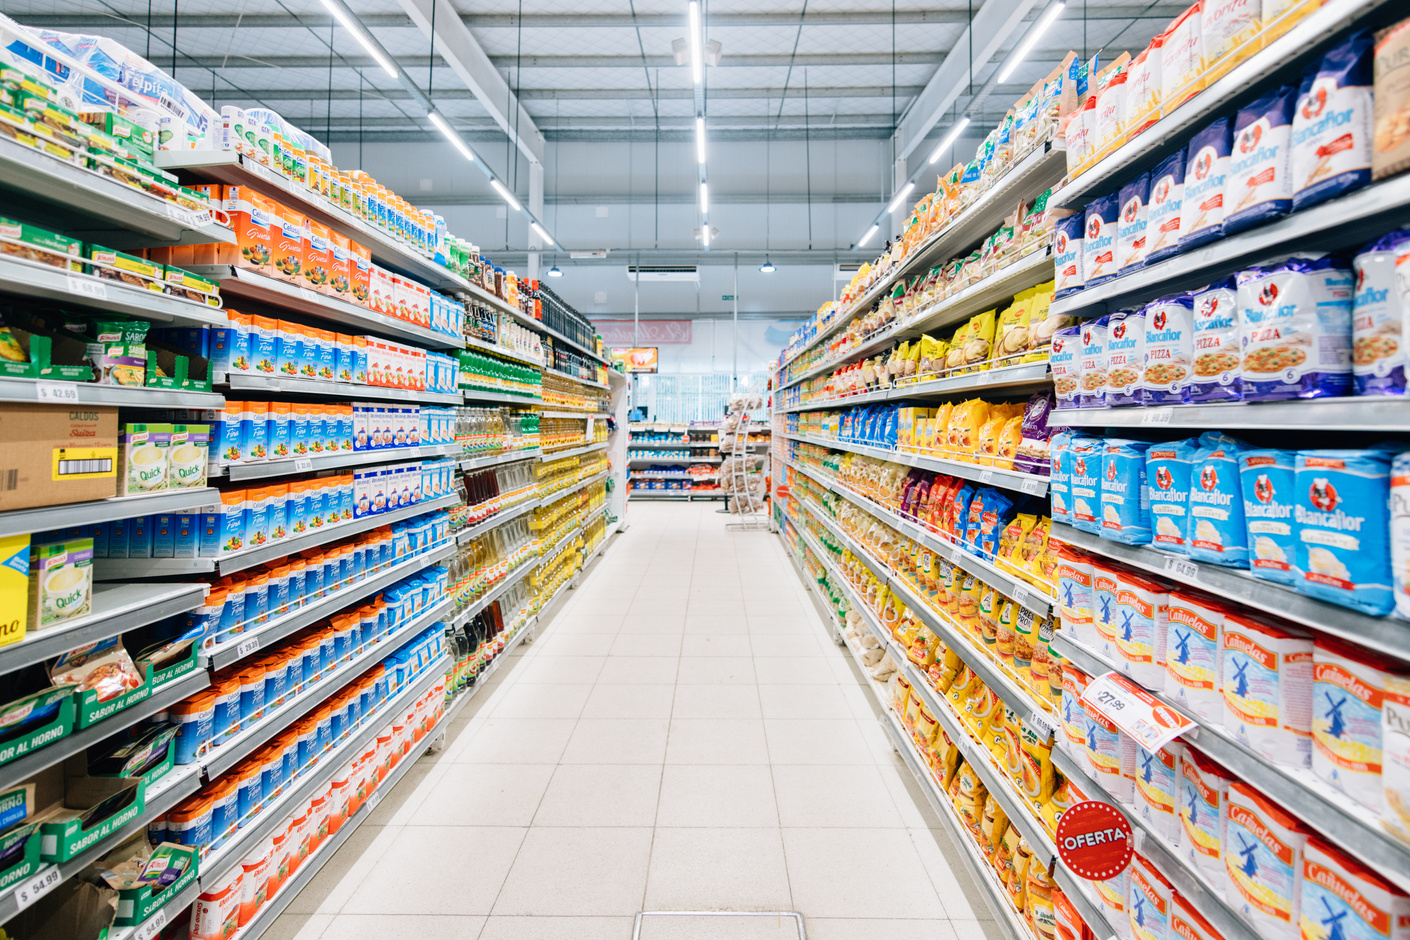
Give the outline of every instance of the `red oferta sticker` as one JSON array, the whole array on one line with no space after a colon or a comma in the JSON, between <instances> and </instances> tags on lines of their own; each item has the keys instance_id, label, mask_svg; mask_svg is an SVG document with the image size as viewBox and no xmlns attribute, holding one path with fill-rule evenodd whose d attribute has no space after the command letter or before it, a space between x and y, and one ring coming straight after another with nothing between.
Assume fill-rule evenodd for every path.
<instances>
[{"instance_id":1,"label":"red oferta sticker","mask_svg":"<svg viewBox=\"0 0 1410 940\"><path fill-rule=\"evenodd\" d=\"M1133 855L1132 831L1126 817L1112 805L1098 801L1085 801L1072 806L1063 813L1057 826L1055 841L1061 861L1073 872L1084 879L1102 881L1114 878L1127 868Z\"/></svg>"}]
</instances>

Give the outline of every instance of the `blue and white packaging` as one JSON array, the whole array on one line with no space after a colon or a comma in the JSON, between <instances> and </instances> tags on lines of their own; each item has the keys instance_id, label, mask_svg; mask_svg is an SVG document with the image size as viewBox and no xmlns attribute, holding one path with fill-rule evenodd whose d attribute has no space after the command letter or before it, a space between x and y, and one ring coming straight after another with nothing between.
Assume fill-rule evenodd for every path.
<instances>
[{"instance_id":1,"label":"blue and white packaging","mask_svg":"<svg viewBox=\"0 0 1410 940\"><path fill-rule=\"evenodd\" d=\"M1125 274L1145 266L1149 245L1147 234L1148 222L1150 179L1149 173L1144 173L1120 189L1118 199L1119 203L1118 230L1116 248L1116 262L1119 274Z\"/></svg>"},{"instance_id":2,"label":"blue and white packaging","mask_svg":"<svg viewBox=\"0 0 1410 940\"><path fill-rule=\"evenodd\" d=\"M1293 520L1296 452L1271 449L1244 450L1239 459L1240 480L1248 538L1250 571L1256 577L1291 586L1297 583L1299 575L1296 569L1298 540Z\"/></svg>"},{"instance_id":3,"label":"blue and white packaging","mask_svg":"<svg viewBox=\"0 0 1410 940\"><path fill-rule=\"evenodd\" d=\"M1396 257L1410 249L1410 230L1397 230L1388 233L1365 247L1352 259L1355 282L1352 313L1353 325L1353 390L1355 395L1404 395L1406 391L1404 333L1405 299L1397 284L1395 271Z\"/></svg>"},{"instance_id":4,"label":"blue and white packaging","mask_svg":"<svg viewBox=\"0 0 1410 940\"><path fill-rule=\"evenodd\" d=\"M1178 253L1184 191L1184 177L1186 162L1186 150L1182 149L1159 162L1149 175L1151 180L1147 221L1147 248L1146 263L1151 264Z\"/></svg>"},{"instance_id":5,"label":"blue and white packaging","mask_svg":"<svg viewBox=\"0 0 1410 940\"><path fill-rule=\"evenodd\" d=\"M1292 190L1290 170L1290 147L1295 89L1290 86L1282 86L1258 98L1237 113L1225 195L1224 235L1229 235L1288 213L1292 204Z\"/></svg>"},{"instance_id":6,"label":"blue and white packaging","mask_svg":"<svg viewBox=\"0 0 1410 940\"><path fill-rule=\"evenodd\" d=\"M1057 408L1078 408L1078 396L1080 381L1081 326L1074 325L1055 330L1051 344L1049 363L1053 378Z\"/></svg>"},{"instance_id":7,"label":"blue and white packaging","mask_svg":"<svg viewBox=\"0 0 1410 940\"><path fill-rule=\"evenodd\" d=\"M1086 207L1083 252L1083 264L1087 287L1092 287L1114 278L1119 274L1116 259L1116 244L1118 232L1118 194L1114 193L1094 199Z\"/></svg>"},{"instance_id":8,"label":"blue and white packaging","mask_svg":"<svg viewBox=\"0 0 1410 940\"><path fill-rule=\"evenodd\" d=\"M1294 518L1299 538L1297 564L1303 579L1296 585L1299 592L1376 616L1389 614L1395 605L1391 569L1390 528L1386 519L1390 502L1390 470L1400 446L1386 445L1363 450L1307 450L1297 451Z\"/></svg>"},{"instance_id":9,"label":"blue and white packaging","mask_svg":"<svg viewBox=\"0 0 1410 940\"><path fill-rule=\"evenodd\" d=\"M1081 341L1079 390L1077 402L1079 407L1088 408L1106 407L1108 316L1085 321L1080 326Z\"/></svg>"},{"instance_id":10,"label":"blue and white packaging","mask_svg":"<svg viewBox=\"0 0 1410 940\"><path fill-rule=\"evenodd\" d=\"M1181 214L1180 250L1184 251L1222 237L1225 211L1224 195L1230 159L1231 132L1228 118L1219 118L1195 134L1187 146L1188 157Z\"/></svg>"},{"instance_id":11,"label":"blue and white packaging","mask_svg":"<svg viewBox=\"0 0 1410 940\"><path fill-rule=\"evenodd\" d=\"M1187 402L1193 370L1193 303L1190 294L1179 294L1158 299L1145 307L1144 366L1142 372L1143 397L1145 405L1180 404Z\"/></svg>"},{"instance_id":12,"label":"blue and white packaging","mask_svg":"<svg viewBox=\"0 0 1410 940\"><path fill-rule=\"evenodd\" d=\"M1293 189L1292 206L1296 212L1370 183L1373 125L1373 70L1371 34L1363 30L1354 33L1325 54L1317 70L1308 72L1299 87L1292 127L1291 168Z\"/></svg>"},{"instance_id":13,"label":"blue and white packaging","mask_svg":"<svg viewBox=\"0 0 1410 940\"><path fill-rule=\"evenodd\" d=\"M1085 214L1079 213L1057 219L1054 225L1055 300L1084 289L1086 281L1083 262Z\"/></svg>"},{"instance_id":14,"label":"blue and white packaging","mask_svg":"<svg viewBox=\"0 0 1410 940\"><path fill-rule=\"evenodd\" d=\"M1101 503L1102 443L1101 439L1074 434L1069 449L1069 460L1070 524L1079 529L1095 534L1101 534Z\"/></svg>"},{"instance_id":15,"label":"blue and white packaging","mask_svg":"<svg viewBox=\"0 0 1410 940\"><path fill-rule=\"evenodd\" d=\"M1051 518L1053 522L1071 524L1070 504L1071 446L1075 433L1068 428L1052 435L1049 444L1050 471L1049 480L1049 494L1051 501Z\"/></svg>"},{"instance_id":16,"label":"blue and white packaging","mask_svg":"<svg viewBox=\"0 0 1410 940\"><path fill-rule=\"evenodd\" d=\"M1200 436L1191 471L1190 512L1190 556L1196 560L1234 567L1248 567L1247 533L1239 475L1239 458L1246 445L1235 439L1217 432L1206 432Z\"/></svg>"},{"instance_id":17,"label":"blue and white packaging","mask_svg":"<svg viewBox=\"0 0 1410 940\"><path fill-rule=\"evenodd\" d=\"M1192 465L1199 445L1195 438L1151 445L1146 452L1146 476L1149 499L1153 545L1164 550L1187 554L1189 547L1189 513Z\"/></svg>"},{"instance_id":18,"label":"blue and white packaging","mask_svg":"<svg viewBox=\"0 0 1410 940\"><path fill-rule=\"evenodd\" d=\"M1101 534L1104 538L1128 544L1149 544L1152 539L1149 495L1146 483L1146 453L1150 446L1148 442L1115 438L1107 438L1102 449L1101 494Z\"/></svg>"},{"instance_id":19,"label":"blue and white packaging","mask_svg":"<svg viewBox=\"0 0 1410 940\"><path fill-rule=\"evenodd\" d=\"M1295 256L1272 266L1248 269L1236 275L1242 334L1242 384L1245 401L1345 396L1351 391L1351 358L1353 274L1343 261L1330 257Z\"/></svg>"},{"instance_id":20,"label":"blue and white packaging","mask_svg":"<svg viewBox=\"0 0 1410 940\"><path fill-rule=\"evenodd\" d=\"M1106 405L1113 406L1140 404L1144 403L1144 391L1141 386L1141 377L1144 366L1145 310L1124 310L1109 315L1107 334L1107 376Z\"/></svg>"},{"instance_id":21,"label":"blue and white packaging","mask_svg":"<svg viewBox=\"0 0 1410 940\"><path fill-rule=\"evenodd\" d=\"M1192 293L1193 313L1193 375L1190 386L1189 402L1236 401L1242 399L1241 364L1241 321L1239 315L1236 277L1229 276Z\"/></svg>"}]
</instances>

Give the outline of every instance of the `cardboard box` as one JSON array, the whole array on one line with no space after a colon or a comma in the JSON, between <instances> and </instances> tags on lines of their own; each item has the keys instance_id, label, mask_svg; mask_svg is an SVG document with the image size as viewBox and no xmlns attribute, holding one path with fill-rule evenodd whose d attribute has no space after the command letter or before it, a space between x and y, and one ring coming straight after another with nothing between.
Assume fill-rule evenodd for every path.
<instances>
[{"instance_id":1,"label":"cardboard box","mask_svg":"<svg viewBox=\"0 0 1410 940\"><path fill-rule=\"evenodd\" d=\"M38 507L108 498L117 495L117 408L111 407L0 403L0 438L6 445L0 452L0 511Z\"/></svg>"},{"instance_id":2,"label":"cardboard box","mask_svg":"<svg viewBox=\"0 0 1410 940\"><path fill-rule=\"evenodd\" d=\"M29 754L66 736L74 727L76 704L73 695L76 685L42 689L0 706L0 717L20 713L28 724L19 734L0 746L0 766Z\"/></svg>"},{"instance_id":3,"label":"cardboard box","mask_svg":"<svg viewBox=\"0 0 1410 940\"><path fill-rule=\"evenodd\" d=\"M82 774L66 776L64 796L61 803L50 807L36 818L40 824L41 844L40 854L43 861L66 862L115 833L143 814L147 782L139 778L113 777L93 777ZM86 821L81 818L88 810L99 809L94 818Z\"/></svg>"}]
</instances>

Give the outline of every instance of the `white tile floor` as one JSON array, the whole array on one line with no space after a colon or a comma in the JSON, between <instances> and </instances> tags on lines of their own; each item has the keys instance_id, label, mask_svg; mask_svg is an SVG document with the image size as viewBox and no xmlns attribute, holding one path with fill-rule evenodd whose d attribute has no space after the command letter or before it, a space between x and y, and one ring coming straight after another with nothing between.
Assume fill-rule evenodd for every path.
<instances>
[{"instance_id":1,"label":"white tile floor","mask_svg":"<svg viewBox=\"0 0 1410 940\"><path fill-rule=\"evenodd\" d=\"M764 532L732 532L710 504L632 503L629 529L618 537L536 639L474 700L441 753L423 758L265 935L280 940L629 940L638 910L798 910L804 915L809 940L921 939L986 940L999 934L951 845L882 731L845 651L835 646L777 537ZM792 940L797 929L774 918L717 918L713 920L647 919L641 940Z\"/></svg>"}]
</instances>

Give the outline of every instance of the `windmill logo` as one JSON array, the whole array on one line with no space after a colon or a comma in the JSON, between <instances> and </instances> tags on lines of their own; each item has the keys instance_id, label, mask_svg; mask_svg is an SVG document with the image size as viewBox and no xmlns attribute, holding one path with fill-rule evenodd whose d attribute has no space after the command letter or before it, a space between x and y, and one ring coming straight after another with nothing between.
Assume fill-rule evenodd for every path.
<instances>
[{"instance_id":1,"label":"windmill logo","mask_svg":"<svg viewBox=\"0 0 1410 940\"><path fill-rule=\"evenodd\" d=\"M1327 916L1320 920L1321 925L1326 928L1325 940L1346 940L1346 934L1341 922L1350 912L1346 910L1336 911L1325 897L1321 897L1321 902Z\"/></svg>"},{"instance_id":2,"label":"windmill logo","mask_svg":"<svg viewBox=\"0 0 1410 940\"><path fill-rule=\"evenodd\" d=\"M1243 835L1239 835L1238 839L1241 845L1237 850L1242 859L1238 866L1240 871L1246 875L1250 880L1256 880L1259 868L1256 856L1259 847L1257 841L1251 841Z\"/></svg>"},{"instance_id":3,"label":"windmill logo","mask_svg":"<svg viewBox=\"0 0 1410 940\"><path fill-rule=\"evenodd\" d=\"M1198 790L1192 785L1188 785L1186 794L1187 814L1190 825L1198 827L1200 824L1200 813L1198 808L1200 801Z\"/></svg>"},{"instance_id":4,"label":"windmill logo","mask_svg":"<svg viewBox=\"0 0 1410 940\"><path fill-rule=\"evenodd\" d=\"M1132 917L1135 927L1145 927L1145 908L1146 904L1144 895L1140 894L1136 894L1134 898L1134 908Z\"/></svg>"},{"instance_id":5,"label":"windmill logo","mask_svg":"<svg viewBox=\"0 0 1410 940\"><path fill-rule=\"evenodd\" d=\"M1247 697L1248 694L1249 682L1247 675L1247 668L1249 664L1247 661L1239 661L1234 664L1234 673L1235 695L1239 697Z\"/></svg>"},{"instance_id":6,"label":"windmill logo","mask_svg":"<svg viewBox=\"0 0 1410 940\"><path fill-rule=\"evenodd\" d=\"M1141 749L1142 775L1142 780L1147 784L1152 784L1154 775L1154 756L1151 752Z\"/></svg>"},{"instance_id":7,"label":"windmill logo","mask_svg":"<svg viewBox=\"0 0 1410 940\"><path fill-rule=\"evenodd\" d=\"M1327 734L1336 739L1341 739L1346 730L1346 722L1341 710L1346 704L1346 695L1334 699L1331 693L1326 693L1325 697L1329 706L1327 713L1328 723Z\"/></svg>"},{"instance_id":8,"label":"windmill logo","mask_svg":"<svg viewBox=\"0 0 1410 940\"><path fill-rule=\"evenodd\" d=\"M1133 622L1134 612L1129 610L1121 611L1123 622L1121 627L1123 640L1128 643L1132 642L1134 629Z\"/></svg>"},{"instance_id":9,"label":"windmill logo","mask_svg":"<svg viewBox=\"0 0 1410 940\"><path fill-rule=\"evenodd\" d=\"M1109 596L1100 597L1101 611L1100 617L1103 624L1108 624L1112 622L1111 611L1111 605L1113 598Z\"/></svg>"},{"instance_id":10,"label":"windmill logo","mask_svg":"<svg viewBox=\"0 0 1410 940\"><path fill-rule=\"evenodd\" d=\"M1064 605L1069 608L1075 607L1074 586L1072 580L1064 581L1062 586L1064 591Z\"/></svg>"},{"instance_id":11,"label":"windmill logo","mask_svg":"<svg viewBox=\"0 0 1410 940\"><path fill-rule=\"evenodd\" d=\"M1086 746L1089 751L1094 752L1098 749L1096 738L1096 726L1095 722L1090 722L1088 728L1086 738Z\"/></svg>"},{"instance_id":12,"label":"windmill logo","mask_svg":"<svg viewBox=\"0 0 1410 940\"><path fill-rule=\"evenodd\" d=\"M1181 630L1177 629L1175 633L1175 644L1177 649L1176 662L1183 664L1188 664L1190 660L1190 650L1191 634L1189 630Z\"/></svg>"}]
</instances>

